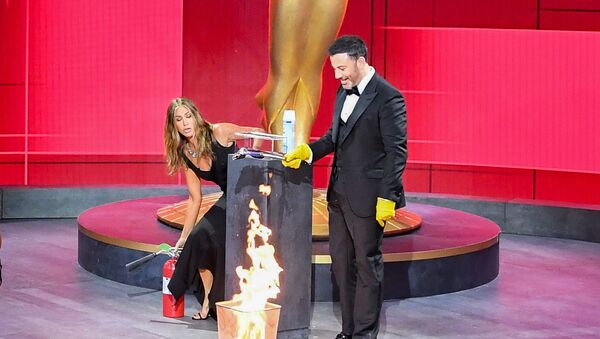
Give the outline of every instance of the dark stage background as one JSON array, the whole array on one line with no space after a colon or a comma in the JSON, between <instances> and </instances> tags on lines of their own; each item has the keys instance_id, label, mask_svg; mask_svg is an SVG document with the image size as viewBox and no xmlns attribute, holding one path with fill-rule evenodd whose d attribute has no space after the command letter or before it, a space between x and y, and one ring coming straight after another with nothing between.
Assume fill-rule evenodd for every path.
<instances>
[{"instance_id":1,"label":"dark stage background","mask_svg":"<svg viewBox=\"0 0 600 339\"><path fill-rule=\"evenodd\" d=\"M371 64L406 95L409 114L409 165L404 179L407 191L484 196L506 199L529 199L600 204L600 71L600 1L505 0L350 0L341 33L362 35L370 46ZM257 125L261 114L253 98L266 79L268 68L268 0L178 1L164 0L152 1L2 0L0 8L0 185L33 186L127 184L181 184L181 177L167 177L162 155L162 132L165 110L171 98L182 95L193 98L209 120ZM328 62L324 66L322 103L312 136L321 136L329 126L334 93L337 85ZM316 164L315 186L326 185L328 158Z\"/></svg>"}]
</instances>

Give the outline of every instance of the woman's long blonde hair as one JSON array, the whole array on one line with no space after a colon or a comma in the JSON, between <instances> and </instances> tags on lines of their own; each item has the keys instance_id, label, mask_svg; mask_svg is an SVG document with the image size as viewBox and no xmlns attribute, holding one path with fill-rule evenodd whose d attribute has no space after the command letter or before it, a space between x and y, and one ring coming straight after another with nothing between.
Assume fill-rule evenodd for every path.
<instances>
[{"instance_id":1,"label":"woman's long blonde hair","mask_svg":"<svg viewBox=\"0 0 600 339\"><path fill-rule=\"evenodd\" d=\"M200 157L208 157L212 158L213 154L211 145L213 137L213 129L211 124L202 118L199 111L191 99L181 97L174 99L168 107L164 129L164 141L167 165L169 174L173 175L181 168L187 167L185 162L182 157L184 148L187 141L178 131L175 124L175 112L178 107L183 106L187 107L191 112L195 122L194 129L196 139L198 147L197 151Z\"/></svg>"}]
</instances>

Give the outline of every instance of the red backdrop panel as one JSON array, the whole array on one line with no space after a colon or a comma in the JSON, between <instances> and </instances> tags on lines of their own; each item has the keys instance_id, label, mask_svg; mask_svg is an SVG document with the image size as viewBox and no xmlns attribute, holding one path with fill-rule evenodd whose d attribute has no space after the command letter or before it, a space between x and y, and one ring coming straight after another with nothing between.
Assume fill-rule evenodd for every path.
<instances>
[{"instance_id":1,"label":"red backdrop panel","mask_svg":"<svg viewBox=\"0 0 600 339\"><path fill-rule=\"evenodd\" d=\"M21 185L24 181L24 177L25 171L24 164L22 160L17 163L4 160L0 164L0 185Z\"/></svg>"},{"instance_id":2,"label":"red backdrop panel","mask_svg":"<svg viewBox=\"0 0 600 339\"><path fill-rule=\"evenodd\" d=\"M387 26L422 27L466 27L489 28L510 28L535 29L537 18L537 0L490 0L486 1L474 0L428 0L422 1L400 0L387 1Z\"/></svg>"},{"instance_id":3,"label":"red backdrop panel","mask_svg":"<svg viewBox=\"0 0 600 339\"><path fill-rule=\"evenodd\" d=\"M577 30L600 31L600 0L540 0L539 28L551 30Z\"/></svg>"},{"instance_id":4,"label":"red backdrop panel","mask_svg":"<svg viewBox=\"0 0 600 339\"><path fill-rule=\"evenodd\" d=\"M596 174L572 173L545 171L536 171L535 180L535 188L536 186L535 198L540 200L559 201L564 201L587 204L595 204L600 205L600 176Z\"/></svg>"},{"instance_id":5,"label":"red backdrop panel","mask_svg":"<svg viewBox=\"0 0 600 339\"><path fill-rule=\"evenodd\" d=\"M407 27L420 26L430 27L434 26L434 0L425 0L421 1L407 0L396 0L392 1L386 1L387 26L403 26Z\"/></svg>"},{"instance_id":6,"label":"red backdrop panel","mask_svg":"<svg viewBox=\"0 0 600 339\"><path fill-rule=\"evenodd\" d=\"M119 162L109 159L109 163L103 163L95 161L79 162L70 161L61 163L43 162L45 163L29 162L29 184L37 186L50 185L64 185L65 182L74 182L80 185L149 184L178 184L178 176L167 176L165 163L161 161L153 163Z\"/></svg>"},{"instance_id":7,"label":"red backdrop panel","mask_svg":"<svg viewBox=\"0 0 600 339\"><path fill-rule=\"evenodd\" d=\"M22 162L25 149L26 118L25 111L25 103L26 91L25 80L26 70L25 66L26 58L26 1L2 1L0 5L0 54L2 59L0 63L0 184L22 184L24 180L24 165L15 161ZM14 153L21 154L18 159L14 157Z\"/></svg>"},{"instance_id":8,"label":"red backdrop panel","mask_svg":"<svg viewBox=\"0 0 600 339\"><path fill-rule=\"evenodd\" d=\"M518 198L527 199L534 199L534 190L533 171L529 170L509 169L463 166L433 165L431 171L431 193L460 194L478 196L489 196L510 199Z\"/></svg>"},{"instance_id":9,"label":"red backdrop panel","mask_svg":"<svg viewBox=\"0 0 600 339\"><path fill-rule=\"evenodd\" d=\"M600 10L600 0L539 0L540 9L548 9L563 10L567 9L574 10Z\"/></svg>"},{"instance_id":10,"label":"red backdrop panel","mask_svg":"<svg viewBox=\"0 0 600 339\"><path fill-rule=\"evenodd\" d=\"M29 151L33 153L110 154L160 154L162 127L165 110L170 98L177 96L181 91L181 6L176 2L167 0L155 1L134 0L125 2L103 1L49 0L30 2L29 75L29 133L49 135L30 140Z\"/></svg>"},{"instance_id":11,"label":"red backdrop panel","mask_svg":"<svg viewBox=\"0 0 600 339\"><path fill-rule=\"evenodd\" d=\"M521 168L531 168L600 173L600 158L596 155L600 146L600 118L597 113L600 101L595 89L600 83L600 35L595 33L521 30L501 30L408 28L404 29L391 29L388 33L387 78L406 94L408 103L411 159L418 162Z\"/></svg>"},{"instance_id":12,"label":"red backdrop panel","mask_svg":"<svg viewBox=\"0 0 600 339\"><path fill-rule=\"evenodd\" d=\"M431 192L431 165L408 163L405 169L403 176L403 182L405 191L412 192Z\"/></svg>"},{"instance_id":13,"label":"red backdrop panel","mask_svg":"<svg viewBox=\"0 0 600 339\"><path fill-rule=\"evenodd\" d=\"M385 56L386 34L385 27L387 23L387 17L386 8L387 0L375 0L372 4L371 43L369 51L370 53L368 62L376 68L380 74L385 74Z\"/></svg>"},{"instance_id":14,"label":"red backdrop panel","mask_svg":"<svg viewBox=\"0 0 600 339\"><path fill-rule=\"evenodd\" d=\"M258 126L260 121L260 111L254 98L266 80L268 71L268 24L269 0L245 1L206 1L184 0L183 41L183 95L194 100L205 117L212 122L228 121L244 125Z\"/></svg>"},{"instance_id":15,"label":"red backdrop panel","mask_svg":"<svg viewBox=\"0 0 600 339\"><path fill-rule=\"evenodd\" d=\"M2 114L0 114L0 152L11 149L17 151L24 152L24 148L12 148L12 145L23 144L25 139L26 123L25 108L26 88L24 83L8 83L0 85L0 102L2 105Z\"/></svg>"},{"instance_id":16,"label":"red backdrop panel","mask_svg":"<svg viewBox=\"0 0 600 339\"><path fill-rule=\"evenodd\" d=\"M600 11L590 11L568 10L555 11L553 10L542 10L540 13L539 25L540 29L549 30L571 30L594 31L600 31Z\"/></svg>"},{"instance_id":17,"label":"red backdrop panel","mask_svg":"<svg viewBox=\"0 0 600 339\"><path fill-rule=\"evenodd\" d=\"M32 157L43 154L76 156L80 154L102 157L105 162L111 163L110 155L128 154L132 162L137 162L136 157L149 154L162 157L162 127L165 109L170 99L181 94L181 63L182 7L180 3L167 0L149 2L140 0L121 2L58 0L36 1L4 1L0 6L0 32L8 38L1 41L4 59L0 73L0 98L2 102L0 118L0 163L10 163L7 157L14 153L24 155L18 161L18 165L3 166L2 180L3 184L81 184L120 183L121 166L115 167L90 165L80 176L65 175L72 162L60 163L54 158L45 159L47 165L30 163ZM147 183L161 183L168 179L164 173L160 176L131 175L130 182ZM113 181L98 178L112 176L117 178ZM51 177L61 170L65 173ZM46 172L51 167L57 171ZM143 163L137 163L142 171Z\"/></svg>"},{"instance_id":18,"label":"red backdrop panel","mask_svg":"<svg viewBox=\"0 0 600 339\"><path fill-rule=\"evenodd\" d=\"M2 38L0 40L0 50L2 57L2 67L0 67L0 83L2 87L18 85L23 86L25 82L26 41L26 33L27 9L25 1L2 1L0 4L0 33Z\"/></svg>"},{"instance_id":19,"label":"red backdrop panel","mask_svg":"<svg viewBox=\"0 0 600 339\"><path fill-rule=\"evenodd\" d=\"M484 1L478 0L434 0L433 17L434 26L441 27L467 27L490 28L511 28L536 29L537 7L537 0L488 0Z\"/></svg>"}]
</instances>

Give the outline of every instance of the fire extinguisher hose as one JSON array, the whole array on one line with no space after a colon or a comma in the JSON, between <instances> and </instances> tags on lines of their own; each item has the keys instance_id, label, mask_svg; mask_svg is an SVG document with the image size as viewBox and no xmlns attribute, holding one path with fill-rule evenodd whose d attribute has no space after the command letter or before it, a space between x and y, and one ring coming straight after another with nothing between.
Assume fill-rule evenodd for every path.
<instances>
[{"instance_id":1,"label":"fire extinguisher hose","mask_svg":"<svg viewBox=\"0 0 600 339\"><path fill-rule=\"evenodd\" d=\"M178 257L181 249L173 247L165 243L159 244L159 251L152 253L128 263L125 266L129 272L139 267L148 262L157 256L161 254L166 254L172 257Z\"/></svg>"}]
</instances>

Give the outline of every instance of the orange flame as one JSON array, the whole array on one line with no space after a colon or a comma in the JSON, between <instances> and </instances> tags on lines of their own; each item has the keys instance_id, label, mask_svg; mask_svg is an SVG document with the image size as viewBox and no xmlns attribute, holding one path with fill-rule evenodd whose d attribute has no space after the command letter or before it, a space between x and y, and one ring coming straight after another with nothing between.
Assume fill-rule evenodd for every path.
<instances>
[{"instance_id":1,"label":"orange flame","mask_svg":"<svg viewBox=\"0 0 600 339\"><path fill-rule=\"evenodd\" d=\"M260 222L259 208L252 199L249 204L251 210L248 220L249 229L247 233L247 247L246 252L251 259L252 265L249 269L245 269L241 266L236 267L236 272L240 280L240 294L233 295L233 301L240 301L239 309L247 312L244 317L239 317L238 330L238 338L258 339L264 337L266 321L265 307L268 299L276 298L279 292L279 273L283 270L277 262L274 255L276 249L268 241L272 231ZM267 185L260 185L259 192L267 196L271 193L271 187ZM257 239L260 244L257 246Z\"/></svg>"}]
</instances>

